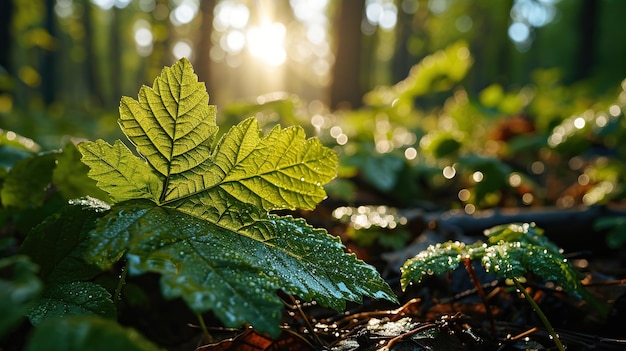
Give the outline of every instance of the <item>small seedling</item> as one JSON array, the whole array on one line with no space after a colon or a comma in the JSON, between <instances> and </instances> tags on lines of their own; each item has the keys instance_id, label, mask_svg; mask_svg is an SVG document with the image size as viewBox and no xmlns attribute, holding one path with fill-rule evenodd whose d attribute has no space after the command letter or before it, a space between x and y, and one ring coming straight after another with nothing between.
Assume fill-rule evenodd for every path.
<instances>
[{"instance_id":1,"label":"small seedling","mask_svg":"<svg viewBox=\"0 0 626 351\"><path fill-rule=\"evenodd\" d=\"M441 274L454 270L460 263L464 264L477 288L480 289L480 284L472 273L471 262L478 259L487 272L493 273L500 278L512 283L524 296L534 309L553 338L558 349L565 350L556 333L539 307L527 293L521 284L525 281L526 273L531 272L547 281L551 281L562 287L564 291L578 298L582 298L593 303L593 298L582 285L575 270L563 256L560 249L546 237L540 229L531 224L524 223L498 226L486 231L487 243L477 242L473 244L467 244L456 241L451 241L434 245L419 253L414 257L406 261L402 268L401 285L404 290L413 282L420 282L424 276Z\"/></svg>"}]
</instances>

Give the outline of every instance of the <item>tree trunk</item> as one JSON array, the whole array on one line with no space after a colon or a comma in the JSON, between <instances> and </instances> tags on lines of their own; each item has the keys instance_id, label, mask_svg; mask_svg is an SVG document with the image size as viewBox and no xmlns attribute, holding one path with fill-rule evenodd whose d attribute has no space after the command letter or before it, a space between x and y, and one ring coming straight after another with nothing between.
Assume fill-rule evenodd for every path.
<instances>
[{"instance_id":1,"label":"tree trunk","mask_svg":"<svg viewBox=\"0 0 626 351\"><path fill-rule=\"evenodd\" d=\"M330 90L330 104L333 109L346 106L347 107L356 108L362 105L363 88L360 82L361 54L361 23L363 16L365 4L363 0L340 1L335 21L336 34L335 34L337 50L336 51L336 59L333 71L333 81Z\"/></svg>"},{"instance_id":2,"label":"tree trunk","mask_svg":"<svg viewBox=\"0 0 626 351\"><path fill-rule=\"evenodd\" d=\"M90 1L84 0L82 4L85 12L83 16L82 22L85 32L85 38L82 44L84 46L86 54L86 64L84 64L87 88L90 99L100 107L104 107L104 97L105 95L99 82L98 71L98 67L100 67L98 58L95 52L94 42L93 13L93 6Z\"/></svg>"},{"instance_id":3,"label":"tree trunk","mask_svg":"<svg viewBox=\"0 0 626 351\"><path fill-rule=\"evenodd\" d=\"M581 6L580 17L579 21L580 25L580 38L577 65L577 69L574 73L574 80L579 80L584 79L589 76L594 63L595 45L595 36L597 24L597 10L598 8L596 0L584 0Z\"/></svg>"},{"instance_id":4,"label":"tree trunk","mask_svg":"<svg viewBox=\"0 0 626 351\"><path fill-rule=\"evenodd\" d=\"M194 65L199 81L205 82L206 88L209 95L216 89L217 85L214 84L211 78L211 64L210 51L212 46L211 37L213 28L214 10L217 1L201 1L200 6L200 11L202 16L201 20L200 33L196 47L196 59Z\"/></svg>"},{"instance_id":5,"label":"tree trunk","mask_svg":"<svg viewBox=\"0 0 626 351\"><path fill-rule=\"evenodd\" d=\"M12 47L11 34L11 27L13 11L13 5L12 1L0 1L0 48L3 48L0 51L0 74L4 74L11 71L11 51ZM6 92L1 85L0 87L0 93Z\"/></svg>"},{"instance_id":6,"label":"tree trunk","mask_svg":"<svg viewBox=\"0 0 626 351\"><path fill-rule=\"evenodd\" d=\"M111 77L112 95L109 102L109 106L116 106L122 94L122 81L121 77L122 71L121 47L122 33L120 26L122 25L122 21L120 21L121 13L120 9L114 6L112 9L112 19L110 27L110 51L111 73Z\"/></svg>"},{"instance_id":7,"label":"tree trunk","mask_svg":"<svg viewBox=\"0 0 626 351\"><path fill-rule=\"evenodd\" d=\"M44 48L42 54L42 58L40 70L41 78L41 95L45 105L51 105L56 99L56 84L57 80L56 73L56 56L54 51ZM54 12L55 0L45 0L45 17L43 25L45 30L49 33L52 38L56 38L55 13Z\"/></svg>"}]
</instances>

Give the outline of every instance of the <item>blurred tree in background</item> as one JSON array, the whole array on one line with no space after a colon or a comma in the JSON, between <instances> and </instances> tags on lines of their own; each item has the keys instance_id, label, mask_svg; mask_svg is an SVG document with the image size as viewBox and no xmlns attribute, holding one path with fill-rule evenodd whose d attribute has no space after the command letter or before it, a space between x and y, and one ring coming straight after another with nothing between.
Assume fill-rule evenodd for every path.
<instances>
[{"instance_id":1,"label":"blurred tree in background","mask_svg":"<svg viewBox=\"0 0 626 351\"><path fill-rule=\"evenodd\" d=\"M6 0L0 2L0 151L6 151L0 177L11 169L15 161L37 152L66 147L82 138L121 139L116 123L120 96L134 96L142 84L151 84L163 67L184 56L192 62L199 79L206 84L211 103L218 106L218 123L225 127L254 115L265 130L276 124L300 125L336 151L340 158L339 177L326 187L336 220L348 218L355 230L379 226L393 229L399 222L388 221L387 206L435 211L456 210L469 215L488 208L571 208L581 205L626 205L626 182L626 118L626 36L622 32L620 15L626 11L626 2L617 0L317 0ZM614 233L607 240L613 248L626 243L624 218L604 218L597 224Z\"/></svg>"},{"instance_id":2,"label":"blurred tree in background","mask_svg":"<svg viewBox=\"0 0 626 351\"><path fill-rule=\"evenodd\" d=\"M222 107L233 101L258 98L257 102L269 101L286 95L266 94L281 91L295 95L307 102L320 103L332 109L363 106L363 94L379 85L395 84L407 76L411 67L429 55L461 40L467 43L474 63L463 84L470 97L495 83L507 88L520 88L532 82L537 69L555 68L550 79L562 85L582 84L593 96L615 88L626 75L626 37L623 33L619 16L626 10L626 2L611 0L363 0L357 1L255 0L6 0L1 2L0 39L0 126L34 137L41 143L56 146L62 135L105 136L115 132L116 108L121 95L134 95L140 85L150 83L164 65L168 65L181 56L189 57L198 71L200 81L206 82L212 103ZM422 104L441 104L442 100L432 96L423 99Z\"/></svg>"}]
</instances>

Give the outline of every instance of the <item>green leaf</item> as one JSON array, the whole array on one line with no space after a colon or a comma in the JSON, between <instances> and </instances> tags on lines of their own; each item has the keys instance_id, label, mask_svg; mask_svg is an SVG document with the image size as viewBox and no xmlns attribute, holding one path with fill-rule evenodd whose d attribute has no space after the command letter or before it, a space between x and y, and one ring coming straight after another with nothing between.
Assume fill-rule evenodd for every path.
<instances>
[{"instance_id":1,"label":"green leaf","mask_svg":"<svg viewBox=\"0 0 626 351\"><path fill-rule=\"evenodd\" d=\"M404 169L404 159L396 155L390 153L378 156L366 155L365 162L363 166L363 177L368 180L368 182L381 191L390 191L397 185L399 173Z\"/></svg>"},{"instance_id":2,"label":"green leaf","mask_svg":"<svg viewBox=\"0 0 626 351\"><path fill-rule=\"evenodd\" d=\"M29 157L33 157L33 153L29 151L22 148L15 147L8 145L4 145L0 143L0 175L3 175L11 169L15 163Z\"/></svg>"},{"instance_id":3,"label":"green leaf","mask_svg":"<svg viewBox=\"0 0 626 351\"><path fill-rule=\"evenodd\" d=\"M308 226L303 220L271 215L253 222L238 231L233 231L176 210L137 200L116 205L92 234L100 239L92 250L94 260L105 267L114 262L126 251L131 273L156 272L162 274L162 288L164 295L171 298L181 296L196 313L211 309L226 325L236 327L247 321L260 331L268 332L275 336L279 333L280 310L282 303L275 293L278 289L338 310L345 308L344 300L359 301L363 295L395 301L394 295L373 267L344 252L344 247L337 238L328 235L325 231Z\"/></svg>"},{"instance_id":4,"label":"green leaf","mask_svg":"<svg viewBox=\"0 0 626 351\"><path fill-rule=\"evenodd\" d=\"M485 231L484 233L488 238L488 242L492 244L496 244L500 242L521 242L546 248L555 254L559 255L563 252L559 247L543 235L543 230L535 226L535 224L523 223L512 223L493 227Z\"/></svg>"},{"instance_id":5,"label":"green leaf","mask_svg":"<svg viewBox=\"0 0 626 351\"><path fill-rule=\"evenodd\" d=\"M489 242L485 244L479 242L469 245L458 242L449 242L432 245L412 258L406 261L402 269L401 283L404 290L411 281L419 282L425 274L441 274L456 268L463 258L474 259L480 259L487 272L492 272L502 279L509 279L523 277L526 273L531 272L547 281L551 281L563 287L565 291L579 298L584 298L593 303L590 296L579 281L577 273L567 260L563 256L559 248L543 235L541 230L530 224L524 223L497 226L485 231Z\"/></svg>"},{"instance_id":6,"label":"green leaf","mask_svg":"<svg viewBox=\"0 0 626 351\"><path fill-rule=\"evenodd\" d=\"M123 97L120 106L120 125L122 130L137 147L137 151L146 158L152 167L165 178L183 173L203 163L210 155L210 147L218 129L215 123L216 107L208 104L209 97L203 83L199 82L188 60L182 59L172 66L163 68L160 77L156 78L152 88L145 86L141 88L137 101L128 97Z\"/></svg>"},{"instance_id":7,"label":"green leaf","mask_svg":"<svg viewBox=\"0 0 626 351\"><path fill-rule=\"evenodd\" d=\"M125 328L113 321L93 316L87 317L74 317L45 322L39 325L33 332L26 348L27 351L47 350L52 351L81 351L85 350L100 351L120 350L129 351L154 351L159 349L135 330L130 328Z\"/></svg>"},{"instance_id":8,"label":"green leaf","mask_svg":"<svg viewBox=\"0 0 626 351\"><path fill-rule=\"evenodd\" d=\"M54 320L69 316L74 316L97 315L107 318L114 319L116 316L116 308L111 298L111 294L104 288L96 283L81 281L76 281L47 286L36 306L29 311L28 315L30 320L33 325L37 325L44 321L51 319Z\"/></svg>"},{"instance_id":9,"label":"green leaf","mask_svg":"<svg viewBox=\"0 0 626 351\"><path fill-rule=\"evenodd\" d=\"M90 279L100 272L100 268L94 265L87 264L84 259L87 250L86 241L88 232L95 227L98 219L104 215L103 211L107 209L106 205L90 198L75 201L76 205L63 207L60 211L49 217L32 229L20 247L20 252L31 257L32 261L41 267L40 276L48 282L59 283Z\"/></svg>"},{"instance_id":10,"label":"green leaf","mask_svg":"<svg viewBox=\"0 0 626 351\"><path fill-rule=\"evenodd\" d=\"M624 245L626 241L626 218L622 217L602 217L597 220L594 224L594 229L601 231L608 231L606 235L606 243L609 248L616 249Z\"/></svg>"},{"instance_id":11,"label":"green leaf","mask_svg":"<svg viewBox=\"0 0 626 351\"><path fill-rule=\"evenodd\" d=\"M57 164L54 170L52 179L53 183L57 186L65 199L71 199L83 197L89 195L99 199L108 200L108 195L96 186L96 182L87 176L89 169L85 164L80 161L81 154L73 143L68 143L57 157Z\"/></svg>"},{"instance_id":12,"label":"green leaf","mask_svg":"<svg viewBox=\"0 0 626 351\"><path fill-rule=\"evenodd\" d=\"M440 243L430 246L405 262L401 269L401 286L403 290L407 288L411 282L415 282L419 283L425 275L437 275L445 273L455 269L460 264L461 260L467 253L466 244L456 241L455 242L449 241L450 242Z\"/></svg>"},{"instance_id":13,"label":"green leaf","mask_svg":"<svg viewBox=\"0 0 626 351\"><path fill-rule=\"evenodd\" d=\"M463 136L462 133L457 132L439 131L434 131L429 134L429 142L423 150L432 154L434 158L439 159L453 156L457 154L462 145L461 141Z\"/></svg>"},{"instance_id":14,"label":"green leaf","mask_svg":"<svg viewBox=\"0 0 626 351\"><path fill-rule=\"evenodd\" d=\"M250 118L231 129L220 141L215 152L214 163L208 172L225 174L220 179L219 191L205 186L198 195L197 199L208 198L212 192L226 191L239 201L267 210L303 208L301 209L312 209L327 196L321 186L336 177L337 157L333 151L323 146L317 138L306 139L303 129L299 127L292 127L281 130L278 125L262 138L256 119ZM177 187L178 197L192 195L180 192L183 187Z\"/></svg>"},{"instance_id":15,"label":"green leaf","mask_svg":"<svg viewBox=\"0 0 626 351\"><path fill-rule=\"evenodd\" d=\"M463 168L473 172L478 171L482 172L484 177L481 181L476 183L474 188L477 202L479 203L484 201L487 195L497 193L508 186L507 180L512 171L508 165L498 158L481 156L476 154L468 154L459 158L459 168Z\"/></svg>"},{"instance_id":16,"label":"green leaf","mask_svg":"<svg viewBox=\"0 0 626 351\"><path fill-rule=\"evenodd\" d=\"M117 202L137 198L154 199L161 191L161 184L160 180L150 166L134 155L121 141L117 140L113 146L102 140L94 142L82 143L77 146L83 156L82 161L91 168L88 174L92 179L96 180L99 187L110 195L111 199Z\"/></svg>"},{"instance_id":17,"label":"green leaf","mask_svg":"<svg viewBox=\"0 0 626 351\"><path fill-rule=\"evenodd\" d=\"M26 314L26 313L36 301L42 289L42 282L36 277L37 266L30 261L27 256L22 255L18 255L8 258L0 259L0 317L0 338L7 334Z\"/></svg>"},{"instance_id":18,"label":"green leaf","mask_svg":"<svg viewBox=\"0 0 626 351\"><path fill-rule=\"evenodd\" d=\"M40 146L38 145L32 140L16 134L15 132L0 129L0 175L12 168L15 163L19 161L32 156L40 150Z\"/></svg>"},{"instance_id":19,"label":"green leaf","mask_svg":"<svg viewBox=\"0 0 626 351\"><path fill-rule=\"evenodd\" d=\"M88 249L86 241L88 232L95 227L98 219L104 215L103 211L109 209L107 205L93 198L85 198L80 200L74 200L72 205L66 206L53 215L47 218L30 232L20 248L20 253L29 255L34 263L38 264L41 268L40 276L46 283L42 296L29 313L29 318L33 324L38 324L44 320L51 318L58 318L70 315L98 314L107 317L114 317L116 313L110 294L102 287L94 283L83 281L94 277L102 271L95 265L87 263L84 258Z\"/></svg>"},{"instance_id":20,"label":"green leaf","mask_svg":"<svg viewBox=\"0 0 626 351\"><path fill-rule=\"evenodd\" d=\"M2 203L5 207L14 207L22 209L39 207L43 205L45 194L45 190L51 182L52 178L52 173L56 165L56 157L57 153L51 152L33 156L17 162L9 172L4 182L0 195Z\"/></svg>"},{"instance_id":21,"label":"green leaf","mask_svg":"<svg viewBox=\"0 0 626 351\"><path fill-rule=\"evenodd\" d=\"M302 127L274 128L263 136L255 119L249 118L230 129L213 145L218 129L215 122L216 108L208 105L208 95L185 58L164 69L152 87L142 87L137 100L125 97L121 100L119 125L144 159L134 156L119 140L112 146L103 141L77 145L90 169L89 174L117 203L91 234L92 249L89 253L91 260L105 268L126 255L132 273L157 272L162 275L162 291L166 297L182 297L196 313L211 310L228 326L239 326L246 322L275 336L279 333L281 302L275 293L279 289L339 310L344 308L346 300L356 301L366 296L397 301L390 288L372 267L344 252L344 245L324 231L311 228L303 220L269 215L267 211L285 209L312 209L327 196L322 187L336 176L337 156L316 138L307 139Z\"/></svg>"}]
</instances>

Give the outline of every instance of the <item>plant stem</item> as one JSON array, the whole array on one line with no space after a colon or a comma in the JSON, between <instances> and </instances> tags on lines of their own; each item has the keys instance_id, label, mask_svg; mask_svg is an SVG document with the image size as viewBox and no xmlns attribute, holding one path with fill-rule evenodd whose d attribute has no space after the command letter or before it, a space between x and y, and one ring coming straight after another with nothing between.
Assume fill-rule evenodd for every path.
<instances>
[{"instance_id":1,"label":"plant stem","mask_svg":"<svg viewBox=\"0 0 626 351\"><path fill-rule=\"evenodd\" d=\"M549 321L538 305L530 295L516 278L512 278L512 279L516 286L518 290L522 292L525 298L531 306L546 328L553 339L557 348L561 351L565 351L565 349L559 338L557 333L553 328Z\"/></svg>"},{"instance_id":2,"label":"plant stem","mask_svg":"<svg viewBox=\"0 0 626 351\"><path fill-rule=\"evenodd\" d=\"M496 331L496 326L495 319L491 310L485 293L472 265L470 258L463 258L463 262L467 272L472 282L476 288L477 293L481 299L484 305L487 316L489 317L492 331Z\"/></svg>"},{"instance_id":3,"label":"plant stem","mask_svg":"<svg viewBox=\"0 0 626 351\"><path fill-rule=\"evenodd\" d=\"M306 325L306 326L310 333L318 344L319 346L323 346L324 345L322 341L317 334L315 330L311 324L308 318L302 309L299 301L297 301L293 295L289 295L290 298L292 302L303 319Z\"/></svg>"},{"instance_id":4,"label":"plant stem","mask_svg":"<svg viewBox=\"0 0 626 351\"><path fill-rule=\"evenodd\" d=\"M119 304L121 300L122 292L123 287L126 282L126 278L129 266L129 264L127 260L125 264L122 268L121 275L120 273L118 284L115 290L114 295L115 303L119 310Z\"/></svg>"},{"instance_id":5,"label":"plant stem","mask_svg":"<svg viewBox=\"0 0 626 351\"><path fill-rule=\"evenodd\" d=\"M202 315L201 314L197 314L197 318L198 320L204 336L208 344L213 342L213 339L207 328L204 320Z\"/></svg>"}]
</instances>

